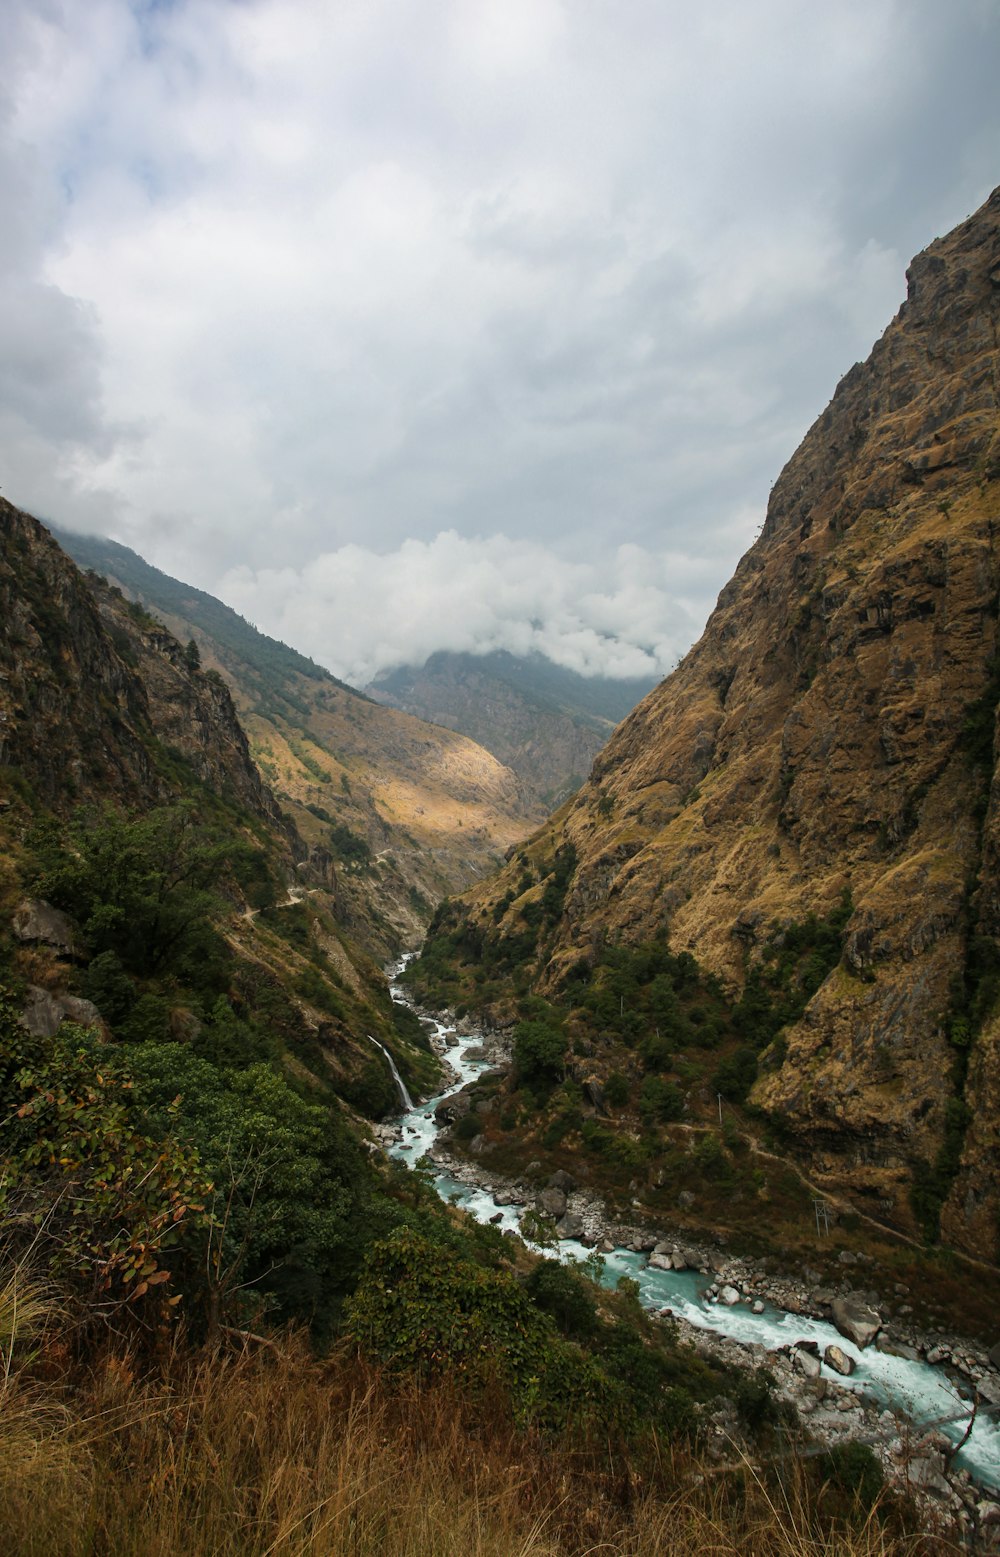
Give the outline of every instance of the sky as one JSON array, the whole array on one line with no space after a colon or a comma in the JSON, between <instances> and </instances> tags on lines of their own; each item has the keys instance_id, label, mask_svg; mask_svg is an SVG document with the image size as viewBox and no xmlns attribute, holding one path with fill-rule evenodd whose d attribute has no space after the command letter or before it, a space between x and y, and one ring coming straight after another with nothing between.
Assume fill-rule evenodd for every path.
<instances>
[{"instance_id":1,"label":"sky","mask_svg":"<svg viewBox=\"0 0 1000 1557\"><path fill-rule=\"evenodd\" d=\"M540 651L585 674L662 675L686 651L762 521L770 485L851 364L864 358L903 300L908 259L979 206L1000 179L1000 4L982 0L515 0L0 0L0 491L41 518L118 539L355 683L439 649Z\"/></svg>"}]
</instances>

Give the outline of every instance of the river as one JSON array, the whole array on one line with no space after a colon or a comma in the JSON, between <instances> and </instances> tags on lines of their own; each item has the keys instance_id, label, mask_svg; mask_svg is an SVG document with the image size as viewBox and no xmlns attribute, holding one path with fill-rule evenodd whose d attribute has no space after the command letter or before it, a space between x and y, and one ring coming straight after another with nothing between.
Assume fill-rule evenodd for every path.
<instances>
[{"instance_id":1,"label":"river","mask_svg":"<svg viewBox=\"0 0 1000 1557\"><path fill-rule=\"evenodd\" d=\"M840 1387L859 1391L921 1429L932 1424L956 1443L964 1433L967 1417L956 1423L940 1420L961 1413L966 1404L943 1368L878 1351L874 1346L861 1351L829 1322L793 1314L766 1304L762 1314L753 1314L748 1306L710 1303L704 1294L705 1278L695 1271L667 1272L649 1268L644 1255L620 1248L605 1256L603 1283L612 1289L623 1274L638 1282L641 1303L653 1310L669 1307L676 1316L699 1328L774 1351L805 1339L817 1342L821 1356L827 1345L836 1344L855 1361L855 1372L845 1379L823 1364L821 1375ZM483 1043L482 1035L457 1034L446 1021L435 1021L437 1048L452 1040L445 1055L457 1079L436 1096L403 1112L399 1118L400 1138L388 1153L413 1167L432 1148L440 1131L433 1112L441 1099L462 1088L486 1067L486 1061L468 1056ZM478 1220L519 1232L518 1207L497 1205L491 1192L436 1170L433 1183L440 1196L461 1206ZM971 1435L956 1461L984 1485L1000 1488L1000 1430L994 1410L989 1416L981 1408ZM557 1256L565 1261L584 1261L592 1250L574 1240L560 1241ZM390 986L394 1000L410 1005L409 995L397 980L406 959L390 970Z\"/></svg>"}]
</instances>

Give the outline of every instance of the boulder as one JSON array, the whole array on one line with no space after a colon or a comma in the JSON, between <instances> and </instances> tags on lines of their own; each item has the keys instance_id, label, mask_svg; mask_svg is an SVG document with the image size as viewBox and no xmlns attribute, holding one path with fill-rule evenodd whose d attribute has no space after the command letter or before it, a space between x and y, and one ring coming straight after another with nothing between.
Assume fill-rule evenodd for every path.
<instances>
[{"instance_id":1,"label":"boulder","mask_svg":"<svg viewBox=\"0 0 1000 1557\"><path fill-rule=\"evenodd\" d=\"M873 1340L881 1328L881 1317L856 1293L849 1293L845 1298L835 1298L831 1306L831 1314L833 1322L838 1331L862 1350Z\"/></svg>"},{"instance_id":2,"label":"boulder","mask_svg":"<svg viewBox=\"0 0 1000 1557\"><path fill-rule=\"evenodd\" d=\"M663 1271L669 1271L673 1268L671 1255L667 1254L654 1252L649 1257L648 1264L650 1268L657 1269Z\"/></svg>"},{"instance_id":3,"label":"boulder","mask_svg":"<svg viewBox=\"0 0 1000 1557\"><path fill-rule=\"evenodd\" d=\"M582 1219L577 1213L567 1211L559 1221L556 1228L556 1235L559 1240L578 1239L583 1231L583 1224Z\"/></svg>"},{"instance_id":4,"label":"boulder","mask_svg":"<svg viewBox=\"0 0 1000 1557\"><path fill-rule=\"evenodd\" d=\"M576 1186L576 1182L568 1172L559 1169L548 1178L548 1186L562 1190L564 1194L570 1193Z\"/></svg>"},{"instance_id":5,"label":"boulder","mask_svg":"<svg viewBox=\"0 0 1000 1557\"><path fill-rule=\"evenodd\" d=\"M728 1306L734 1306L740 1302L740 1293L736 1288L730 1285L726 1285L721 1288L719 1295L721 1302Z\"/></svg>"},{"instance_id":6,"label":"boulder","mask_svg":"<svg viewBox=\"0 0 1000 1557\"><path fill-rule=\"evenodd\" d=\"M560 1188L551 1186L544 1188L536 1198L536 1205L539 1211L558 1220L562 1218L567 1208L566 1193Z\"/></svg>"},{"instance_id":7,"label":"boulder","mask_svg":"<svg viewBox=\"0 0 1000 1557\"><path fill-rule=\"evenodd\" d=\"M791 1356L792 1363L798 1373L808 1378L819 1378L821 1371L821 1366L819 1358L807 1351L799 1347L793 1347Z\"/></svg>"},{"instance_id":8,"label":"boulder","mask_svg":"<svg viewBox=\"0 0 1000 1557\"><path fill-rule=\"evenodd\" d=\"M45 901L28 898L21 901L13 916L14 936L21 942L47 945L65 956L76 956L78 949L76 934L70 921L64 913Z\"/></svg>"},{"instance_id":9,"label":"boulder","mask_svg":"<svg viewBox=\"0 0 1000 1557\"><path fill-rule=\"evenodd\" d=\"M987 1355L990 1362L995 1368L1000 1369L1000 1342L991 1347Z\"/></svg>"},{"instance_id":10,"label":"boulder","mask_svg":"<svg viewBox=\"0 0 1000 1557\"><path fill-rule=\"evenodd\" d=\"M822 1360L834 1371L843 1376L850 1376L855 1370L855 1361L838 1346L831 1344L826 1347Z\"/></svg>"},{"instance_id":11,"label":"boulder","mask_svg":"<svg viewBox=\"0 0 1000 1557\"><path fill-rule=\"evenodd\" d=\"M683 1211L689 1211L694 1207L696 1198L693 1192L686 1190L681 1190L676 1197L676 1203L679 1209Z\"/></svg>"},{"instance_id":12,"label":"boulder","mask_svg":"<svg viewBox=\"0 0 1000 1557\"><path fill-rule=\"evenodd\" d=\"M99 1010L92 1002L64 994L54 994L38 986L28 986L28 996L21 1017L22 1024L32 1035L47 1038L53 1036L65 1019L86 1027L104 1027Z\"/></svg>"}]
</instances>

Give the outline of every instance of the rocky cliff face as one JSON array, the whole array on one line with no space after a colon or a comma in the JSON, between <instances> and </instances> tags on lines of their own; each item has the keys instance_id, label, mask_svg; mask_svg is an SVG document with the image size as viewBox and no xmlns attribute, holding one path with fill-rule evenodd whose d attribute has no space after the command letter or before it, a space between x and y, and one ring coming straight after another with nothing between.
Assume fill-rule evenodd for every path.
<instances>
[{"instance_id":1,"label":"rocky cliff face","mask_svg":"<svg viewBox=\"0 0 1000 1557\"><path fill-rule=\"evenodd\" d=\"M168 771L171 759L180 756L198 779L266 821L278 821L278 807L253 763L227 687L188 664L176 639L106 589L92 590L50 535L36 520L0 499L0 765L29 783L43 802L62 811L95 795L112 796L135 806L165 802L173 790Z\"/></svg>"},{"instance_id":2,"label":"rocky cliff face","mask_svg":"<svg viewBox=\"0 0 1000 1557\"><path fill-rule=\"evenodd\" d=\"M996 1015L1000 882L1000 798L996 781L998 533L1000 529L1000 189L977 214L913 260L906 301L867 361L851 370L775 484L762 533L722 593L700 643L620 728L596 763L590 783L531 845L536 856L572 842L578 858L553 946L535 987L552 990L603 936L637 942L664 933L735 987L790 921L827 912L851 894L843 957L763 1068L754 1099L787 1128L819 1182L848 1191L867 1209L910 1228L914 1183L927 1183L944 1203L942 1233L973 1252L995 1249L1000 1205L1000 1020ZM483 923L502 913L494 936L517 924L517 861L468 910Z\"/></svg>"}]
</instances>

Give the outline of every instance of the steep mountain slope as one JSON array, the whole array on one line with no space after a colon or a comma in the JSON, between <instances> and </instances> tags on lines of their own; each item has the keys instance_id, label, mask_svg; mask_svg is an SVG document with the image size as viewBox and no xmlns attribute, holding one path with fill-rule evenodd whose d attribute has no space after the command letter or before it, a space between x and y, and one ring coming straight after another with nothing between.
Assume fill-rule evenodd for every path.
<instances>
[{"instance_id":1,"label":"steep mountain slope","mask_svg":"<svg viewBox=\"0 0 1000 1557\"><path fill-rule=\"evenodd\" d=\"M203 671L164 628L106 586L89 583L39 522L0 499L0 979L43 1029L68 1012L103 1021L104 1029L219 1043L227 1026L267 1023L266 1050L317 1095L337 1093L377 1113L391 1105L395 1093L383 1060L374 1057L368 1033L392 1044L404 1069L434 1073L427 1049L402 1032L379 969L346 936L320 862L304 863L307 848L260 777L228 691L218 674Z\"/></svg>"},{"instance_id":2,"label":"steep mountain slope","mask_svg":"<svg viewBox=\"0 0 1000 1557\"><path fill-rule=\"evenodd\" d=\"M479 655L442 652L432 655L422 667L406 666L384 674L366 689L375 699L470 736L518 774L546 810L559 805L579 787L613 728L655 684L652 680L617 681L602 677L586 678L537 654L521 658L503 650Z\"/></svg>"},{"instance_id":3,"label":"steep mountain slope","mask_svg":"<svg viewBox=\"0 0 1000 1557\"><path fill-rule=\"evenodd\" d=\"M441 893L458 891L499 862L505 851L543 817L545 811L511 772L475 742L374 702L341 682L306 657L261 633L212 596L169 577L117 542L54 531L80 566L96 572L155 613L180 640L194 639L204 664L220 673L232 691L254 758L297 825L317 867L326 866L328 886L336 890L339 916L356 937L382 958L418 940Z\"/></svg>"},{"instance_id":4,"label":"steep mountain slope","mask_svg":"<svg viewBox=\"0 0 1000 1557\"><path fill-rule=\"evenodd\" d=\"M807 1162L815 1183L854 1195L856 1203L903 1228L933 1230L972 1252L995 1251L1000 1210L1000 792L996 780L998 537L1000 530L1000 197L998 190L976 215L916 258L908 272L908 298L866 362L850 371L774 486L763 531L727 585L698 645L615 733L584 788L493 881L440 921L480 945L479 956L523 936L549 881L551 932L531 951L530 984L544 994L584 986L606 943L669 940L673 952L689 951L731 989L761 989L806 925L843 936L836 966L817 960L786 1030L761 1057L754 1099Z\"/></svg>"}]
</instances>

